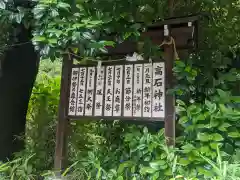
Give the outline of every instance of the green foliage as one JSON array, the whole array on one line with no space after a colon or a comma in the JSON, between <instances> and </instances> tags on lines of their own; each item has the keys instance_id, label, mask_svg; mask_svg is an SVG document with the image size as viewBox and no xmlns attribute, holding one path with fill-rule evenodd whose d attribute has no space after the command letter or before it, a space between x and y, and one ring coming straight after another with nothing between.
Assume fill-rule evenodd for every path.
<instances>
[{"instance_id":1,"label":"green foliage","mask_svg":"<svg viewBox=\"0 0 240 180\"><path fill-rule=\"evenodd\" d=\"M38 174L39 173L45 170L51 169L53 165L53 161L55 142L55 129L57 117L58 104L59 100L60 82L60 62L56 61L52 63L50 60L43 60L39 70L39 74L36 81L30 101L29 106L27 118L27 125L25 138L26 144L25 150L16 154L16 157L28 157L35 154L32 158L31 164L35 169L34 173Z\"/></svg>"},{"instance_id":2,"label":"green foliage","mask_svg":"<svg viewBox=\"0 0 240 180\"><path fill-rule=\"evenodd\" d=\"M88 119L75 123L71 123L72 131L68 148L70 157L69 167L61 176L72 180L81 179L132 180L177 179L199 180L208 179L222 180L227 179L239 180L239 155L240 137L239 122L240 116L239 97L235 96L240 76L238 70L232 68L228 71L226 67L231 65L239 47L239 0L222 1L196 0L192 1L180 0L174 7L176 15L190 14L194 12L209 12L208 19L203 19L200 23L200 47L198 53L192 53L186 61L176 61L174 69L177 85L171 92L177 96L177 112L179 128L182 133L178 138L176 148L165 146L164 130L154 133L149 132L146 127L129 126L120 122L109 123L103 122L93 122L89 123ZM41 55L53 59L60 57L70 48L75 53L81 56L95 56L99 52L106 52L105 46L112 46L127 39L138 37L140 31L144 30L145 26L166 16L166 1L146 0L128 0L122 1L110 0L106 1L86 0L79 0L74 3L66 0L39 0L34 7L19 7L11 1L0 1L0 22L2 26L0 40L0 50L6 50L8 43L15 44L19 40L10 37L17 37L19 27L15 24L22 24L27 28L31 28L33 36L32 42ZM44 60L41 65L40 72L35 85L29 106L26 136L26 149L16 154L16 160L0 165L0 179L36 179L41 176L48 178L55 176L55 172L47 171L52 169L55 141L55 131L60 83L60 70L59 61ZM159 48L146 43L149 49L144 50L144 56L153 51L159 52ZM116 37L111 39L105 37L113 32L117 32ZM232 59L225 54L232 52Z\"/></svg>"},{"instance_id":3,"label":"green foliage","mask_svg":"<svg viewBox=\"0 0 240 180\"><path fill-rule=\"evenodd\" d=\"M3 164L4 163L0 163L0 176L1 180L10 180L8 179L15 180L15 179L22 180L33 180L37 178L37 176L33 174L33 169L32 162L31 162L34 155L31 155L31 156L24 158L18 158L10 162Z\"/></svg>"},{"instance_id":4,"label":"green foliage","mask_svg":"<svg viewBox=\"0 0 240 180\"><path fill-rule=\"evenodd\" d=\"M81 57L88 56L95 56L97 52L106 52L106 46L114 46L115 42L120 42L133 36L139 36L139 30L145 27L147 24L162 18L165 12L164 6L167 2L163 1L147 0L141 1L136 0L118 1L110 0L108 3L99 1L92 0L74 1L40 0L34 3L29 3L28 7L24 4L7 1L0 4L1 9L0 16L3 21L11 25L13 23L24 24L26 28L32 27L33 43L42 56L54 59L57 57L61 57L69 48L76 53L80 54ZM118 32L118 34L112 39L106 38L109 34Z\"/></svg>"},{"instance_id":5,"label":"green foliage","mask_svg":"<svg viewBox=\"0 0 240 180\"><path fill-rule=\"evenodd\" d=\"M82 57L87 56L96 56L98 52L107 53L106 46L113 46L116 42L118 43L133 36L140 36L139 31L150 22L157 20L163 17L164 11L158 11L167 2L161 1L147 0L141 1L135 0L119 1L109 0L106 4L106 2L90 0L76 1L73 3L69 1L58 1L54 0L50 1L46 0L40 0L32 11L34 15L34 22L33 41L36 46L36 50L40 50L40 55L46 55L53 59L62 55L69 48ZM118 33L111 40L108 36L113 33ZM138 23L140 22L146 22L146 24Z\"/></svg>"},{"instance_id":6,"label":"green foliage","mask_svg":"<svg viewBox=\"0 0 240 180\"><path fill-rule=\"evenodd\" d=\"M105 142L110 139L106 139L88 151L88 155L82 160L83 162L76 165L80 168L76 168L79 174L79 169L84 169L83 176L84 174L84 179L90 178L91 179L109 179L107 180L116 179L156 179L160 178L163 179L167 176L172 176L171 162L174 161L174 155L171 149L168 149L164 144L163 130L158 133L154 134L148 133L147 128L140 129L136 127L132 127L130 128L125 128L125 132L118 134L123 138L115 140L111 142ZM117 124L116 129L120 128Z\"/></svg>"},{"instance_id":7,"label":"green foliage","mask_svg":"<svg viewBox=\"0 0 240 180\"><path fill-rule=\"evenodd\" d=\"M210 159L203 156L201 157L212 166L213 170L217 175L217 176L218 177L213 179L220 180L230 179L233 180L239 180L240 178L240 164L238 164L234 162L232 163L227 161L223 161L218 147L217 150L217 155L216 162L214 162Z\"/></svg>"}]
</instances>

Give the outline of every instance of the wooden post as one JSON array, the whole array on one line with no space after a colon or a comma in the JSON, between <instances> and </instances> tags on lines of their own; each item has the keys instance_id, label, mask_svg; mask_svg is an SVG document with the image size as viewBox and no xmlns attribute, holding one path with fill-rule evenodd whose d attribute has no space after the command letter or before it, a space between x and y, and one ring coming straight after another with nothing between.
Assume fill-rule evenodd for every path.
<instances>
[{"instance_id":1,"label":"wooden post","mask_svg":"<svg viewBox=\"0 0 240 180\"><path fill-rule=\"evenodd\" d=\"M69 120L66 115L67 115L68 103L68 87L70 80L71 67L73 62L72 58L68 55L65 55L63 59L62 70L61 84L60 99L59 109L58 116L58 120L56 136L55 158L54 163L54 169L59 172L65 168L65 164L67 157L66 158L67 152L66 154L67 144L67 139L68 133L67 133L69 125Z\"/></svg>"},{"instance_id":2,"label":"wooden post","mask_svg":"<svg viewBox=\"0 0 240 180\"><path fill-rule=\"evenodd\" d=\"M165 123L165 135L167 142L168 145L175 145L175 134L176 136L175 129L176 131L175 122L175 98L167 93L166 94L166 104ZM166 85L166 90L172 89L174 85L173 82L173 69L175 57L174 56L174 49L173 44L169 44L171 45L164 45L165 67L166 65L166 80L167 78ZM168 3L168 13L171 18L173 16L173 12L174 0L169 0ZM171 34L171 27L168 27L169 32L169 36L165 38L167 39L165 40L170 40Z\"/></svg>"},{"instance_id":3,"label":"wooden post","mask_svg":"<svg viewBox=\"0 0 240 180\"><path fill-rule=\"evenodd\" d=\"M165 123L165 135L167 140L167 144L170 145L174 145L175 143L175 99L173 96L166 93L166 104ZM166 90L173 88L173 71L172 71L174 63L174 56L173 45L165 45L164 48L165 63L166 73Z\"/></svg>"}]
</instances>

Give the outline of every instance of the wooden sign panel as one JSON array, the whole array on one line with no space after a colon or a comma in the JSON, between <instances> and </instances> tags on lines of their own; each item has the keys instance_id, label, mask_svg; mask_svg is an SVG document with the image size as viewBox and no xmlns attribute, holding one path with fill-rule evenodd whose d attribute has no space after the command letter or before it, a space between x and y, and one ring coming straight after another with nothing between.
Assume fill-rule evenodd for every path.
<instances>
[{"instance_id":1,"label":"wooden sign panel","mask_svg":"<svg viewBox=\"0 0 240 180\"><path fill-rule=\"evenodd\" d=\"M71 73L71 81L69 87L69 97L68 116L72 119L76 119L80 117L96 117L104 119L108 118L115 119L131 119L148 120L159 121L164 120L165 116L165 62L141 63L137 62L133 63L112 65L105 65L100 67L92 66L83 66L73 65Z\"/></svg>"}]
</instances>

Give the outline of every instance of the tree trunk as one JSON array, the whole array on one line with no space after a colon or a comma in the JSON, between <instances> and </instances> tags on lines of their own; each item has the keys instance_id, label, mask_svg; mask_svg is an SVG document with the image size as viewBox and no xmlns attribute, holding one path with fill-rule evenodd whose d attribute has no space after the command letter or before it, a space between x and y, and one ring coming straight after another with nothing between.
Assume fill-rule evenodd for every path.
<instances>
[{"instance_id":1,"label":"tree trunk","mask_svg":"<svg viewBox=\"0 0 240 180\"><path fill-rule=\"evenodd\" d=\"M18 45L13 47L6 52L4 60L2 64L2 72L0 78L0 161L4 161L8 158L12 158L13 153L22 150L24 147L24 140L16 137L24 135L26 122L26 116L28 105L34 82L35 81L38 69L39 59L37 54L34 50L33 44L29 43L25 43L31 41L31 31L26 29L21 25L19 34L17 37L19 43L23 43L22 45Z\"/></svg>"}]
</instances>

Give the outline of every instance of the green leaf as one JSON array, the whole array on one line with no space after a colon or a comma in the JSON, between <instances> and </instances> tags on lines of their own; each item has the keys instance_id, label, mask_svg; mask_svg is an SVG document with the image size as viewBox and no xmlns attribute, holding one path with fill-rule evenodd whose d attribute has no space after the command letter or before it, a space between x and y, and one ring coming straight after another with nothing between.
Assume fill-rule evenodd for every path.
<instances>
[{"instance_id":1,"label":"green leaf","mask_svg":"<svg viewBox=\"0 0 240 180\"><path fill-rule=\"evenodd\" d=\"M218 126L219 126L220 122L218 119L216 119L212 118L210 122L210 127L214 128Z\"/></svg>"},{"instance_id":2,"label":"green leaf","mask_svg":"<svg viewBox=\"0 0 240 180\"><path fill-rule=\"evenodd\" d=\"M124 37L124 40L128 39L132 34L132 32L126 32L123 37Z\"/></svg>"},{"instance_id":3,"label":"green leaf","mask_svg":"<svg viewBox=\"0 0 240 180\"><path fill-rule=\"evenodd\" d=\"M124 180L123 176L118 176L116 180Z\"/></svg>"},{"instance_id":4,"label":"green leaf","mask_svg":"<svg viewBox=\"0 0 240 180\"><path fill-rule=\"evenodd\" d=\"M227 128L232 126L230 125L232 124L226 123L224 123L218 127L218 130L226 132L224 131L227 131Z\"/></svg>"},{"instance_id":5,"label":"green leaf","mask_svg":"<svg viewBox=\"0 0 240 180\"><path fill-rule=\"evenodd\" d=\"M212 133L212 140L217 141L221 141L225 138L221 137L223 136L218 133L214 133L213 135Z\"/></svg>"},{"instance_id":6,"label":"green leaf","mask_svg":"<svg viewBox=\"0 0 240 180\"><path fill-rule=\"evenodd\" d=\"M176 106L176 112L178 113L187 111L186 110L184 107L180 106Z\"/></svg>"},{"instance_id":7,"label":"green leaf","mask_svg":"<svg viewBox=\"0 0 240 180\"><path fill-rule=\"evenodd\" d=\"M80 28L85 26L85 24L83 24L77 23L73 25L73 28Z\"/></svg>"},{"instance_id":8,"label":"green leaf","mask_svg":"<svg viewBox=\"0 0 240 180\"><path fill-rule=\"evenodd\" d=\"M98 25L103 23L103 21L99 20L95 20L91 21L88 21L88 23L94 25Z\"/></svg>"},{"instance_id":9,"label":"green leaf","mask_svg":"<svg viewBox=\"0 0 240 180\"><path fill-rule=\"evenodd\" d=\"M146 144L141 144L138 146L137 147L138 150L142 150L146 148L147 147Z\"/></svg>"},{"instance_id":10,"label":"green leaf","mask_svg":"<svg viewBox=\"0 0 240 180\"><path fill-rule=\"evenodd\" d=\"M214 143L210 143L210 147L215 150L217 150L217 148L221 146L221 143L212 142Z\"/></svg>"},{"instance_id":11,"label":"green leaf","mask_svg":"<svg viewBox=\"0 0 240 180\"><path fill-rule=\"evenodd\" d=\"M111 41L105 41L102 43L106 46L112 46L112 48L115 44L115 42Z\"/></svg>"},{"instance_id":12,"label":"green leaf","mask_svg":"<svg viewBox=\"0 0 240 180\"><path fill-rule=\"evenodd\" d=\"M181 147L183 149L185 153L188 153L195 149L196 149L192 144L188 144Z\"/></svg>"},{"instance_id":13,"label":"green leaf","mask_svg":"<svg viewBox=\"0 0 240 180\"><path fill-rule=\"evenodd\" d=\"M68 4L63 2L59 2L57 5L58 8L62 8L63 9L68 10L72 7Z\"/></svg>"},{"instance_id":14,"label":"green leaf","mask_svg":"<svg viewBox=\"0 0 240 180\"><path fill-rule=\"evenodd\" d=\"M184 124L188 122L188 120L189 120L187 116L184 116L180 118L179 121L180 124Z\"/></svg>"},{"instance_id":15,"label":"green leaf","mask_svg":"<svg viewBox=\"0 0 240 180\"><path fill-rule=\"evenodd\" d=\"M173 173L170 168L164 171L164 175L168 176L172 176L173 174Z\"/></svg>"},{"instance_id":16,"label":"green leaf","mask_svg":"<svg viewBox=\"0 0 240 180\"><path fill-rule=\"evenodd\" d=\"M146 134L148 133L148 128L146 127L143 128L143 133Z\"/></svg>"},{"instance_id":17,"label":"green leaf","mask_svg":"<svg viewBox=\"0 0 240 180\"><path fill-rule=\"evenodd\" d=\"M48 42L52 44L57 44L57 39L48 39Z\"/></svg>"},{"instance_id":18,"label":"green leaf","mask_svg":"<svg viewBox=\"0 0 240 180\"><path fill-rule=\"evenodd\" d=\"M234 138L239 138L240 137L240 133L236 131L237 132L230 132L229 131L228 136Z\"/></svg>"},{"instance_id":19,"label":"green leaf","mask_svg":"<svg viewBox=\"0 0 240 180\"><path fill-rule=\"evenodd\" d=\"M211 138L210 137L207 133L198 133L197 135L197 139L204 142L208 142Z\"/></svg>"},{"instance_id":20,"label":"green leaf","mask_svg":"<svg viewBox=\"0 0 240 180\"><path fill-rule=\"evenodd\" d=\"M48 29L46 32L50 34L54 34L55 35L53 36L60 37L63 32L61 30L55 29Z\"/></svg>"},{"instance_id":21,"label":"green leaf","mask_svg":"<svg viewBox=\"0 0 240 180\"><path fill-rule=\"evenodd\" d=\"M100 48L99 50L104 53L108 53L108 50L105 48Z\"/></svg>"},{"instance_id":22,"label":"green leaf","mask_svg":"<svg viewBox=\"0 0 240 180\"><path fill-rule=\"evenodd\" d=\"M148 174L152 174L156 172L156 170L150 167L142 167L140 171L141 174L143 175Z\"/></svg>"},{"instance_id":23,"label":"green leaf","mask_svg":"<svg viewBox=\"0 0 240 180\"><path fill-rule=\"evenodd\" d=\"M210 112L213 113L215 110L216 112L217 107L215 103L211 103L210 101L206 100L205 99L205 104Z\"/></svg>"},{"instance_id":24,"label":"green leaf","mask_svg":"<svg viewBox=\"0 0 240 180\"><path fill-rule=\"evenodd\" d=\"M240 147L240 141L236 141L235 144L239 149Z\"/></svg>"},{"instance_id":25,"label":"green leaf","mask_svg":"<svg viewBox=\"0 0 240 180\"><path fill-rule=\"evenodd\" d=\"M140 23L136 23L134 24L130 27L136 30L140 29L141 28L141 24Z\"/></svg>"},{"instance_id":26,"label":"green leaf","mask_svg":"<svg viewBox=\"0 0 240 180\"><path fill-rule=\"evenodd\" d=\"M222 99L229 99L229 94L226 92L220 89L217 89L217 91L219 95Z\"/></svg>"},{"instance_id":27,"label":"green leaf","mask_svg":"<svg viewBox=\"0 0 240 180\"><path fill-rule=\"evenodd\" d=\"M50 15L51 13L51 16L55 18L56 17L60 14L58 12L56 9L52 9Z\"/></svg>"},{"instance_id":28,"label":"green leaf","mask_svg":"<svg viewBox=\"0 0 240 180\"><path fill-rule=\"evenodd\" d=\"M231 100L237 103L240 103L240 96L233 96L232 95Z\"/></svg>"},{"instance_id":29,"label":"green leaf","mask_svg":"<svg viewBox=\"0 0 240 180\"><path fill-rule=\"evenodd\" d=\"M166 155L168 154L162 153L160 157L162 158L160 159L164 159L168 156Z\"/></svg>"},{"instance_id":30,"label":"green leaf","mask_svg":"<svg viewBox=\"0 0 240 180\"><path fill-rule=\"evenodd\" d=\"M220 104L218 105L221 111L221 112L226 113L224 112L228 112L228 109L225 104Z\"/></svg>"},{"instance_id":31,"label":"green leaf","mask_svg":"<svg viewBox=\"0 0 240 180\"><path fill-rule=\"evenodd\" d=\"M211 149L207 146L204 146L200 147L201 154L202 153L206 153L207 154L210 150Z\"/></svg>"},{"instance_id":32,"label":"green leaf","mask_svg":"<svg viewBox=\"0 0 240 180\"><path fill-rule=\"evenodd\" d=\"M196 118L197 121L201 121L206 119L205 118L204 114L199 114Z\"/></svg>"},{"instance_id":33,"label":"green leaf","mask_svg":"<svg viewBox=\"0 0 240 180\"><path fill-rule=\"evenodd\" d=\"M43 36L34 36L32 40L36 42L42 42L46 40L47 39Z\"/></svg>"},{"instance_id":34,"label":"green leaf","mask_svg":"<svg viewBox=\"0 0 240 180\"><path fill-rule=\"evenodd\" d=\"M190 161L186 158L180 158L179 160L179 164L185 166L189 165L190 163Z\"/></svg>"},{"instance_id":35,"label":"green leaf","mask_svg":"<svg viewBox=\"0 0 240 180\"><path fill-rule=\"evenodd\" d=\"M201 108L198 106L193 104L189 106L187 110L188 114L188 115L192 116L193 115L199 114L201 112Z\"/></svg>"},{"instance_id":36,"label":"green leaf","mask_svg":"<svg viewBox=\"0 0 240 180\"><path fill-rule=\"evenodd\" d=\"M185 66L186 66L184 62L179 60L180 61L175 61L176 66L178 67L185 68Z\"/></svg>"},{"instance_id":37,"label":"green leaf","mask_svg":"<svg viewBox=\"0 0 240 180\"><path fill-rule=\"evenodd\" d=\"M116 171L120 174L122 174L123 173L125 168L129 167L129 168L133 166L135 164L131 161L126 161L120 164L118 170Z\"/></svg>"},{"instance_id":38,"label":"green leaf","mask_svg":"<svg viewBox=\"0 0 240 180\"><path fill-rule=\"evenodd\" d=\"M191 67L190 66L186 66L185 69L186 72L190 72L191 71Z\"/></svg>"},{"instance_id":39,"label":"green leaf","mask_svg":"<svg viewBox=\"0 0 240 180\"><path fill-rule=\"evenodd\" d=\"M177 105L184 106L185 107L186 106L185 102L181 101L183 100L177 99L176 102Z\"/></svg>"},{"instance_id":40,"label":"green leaf","mask_svg":"<svg viewBox=\"0 0 240 180\"><path fill-rule=\"evenodd\" d=\"M166 164L167 163L163 160L157 160L149 163L150 167L156 170L162 169L160 167Z\"/></svg>"},{"instance_id":41,"label":"green leaf","mask_svg":"<svg viewBox=\"0 0 240 180\"><path fill-rule=\"evenodd\" d=\"M0 9L5 9L6 7L6 5L4 1L2 0L0 2Z\"/></svg>"},{"instance_id":42,"label":"green leaf","mask_svg":"<svg viewBox=\"0 0 240 180\"><path fill-rule=\"evenodd\" d=\"M87 32L84 32L82 35L84 38L89 40L93 38L91 33Z\"/></svg>"}]
</instances>

